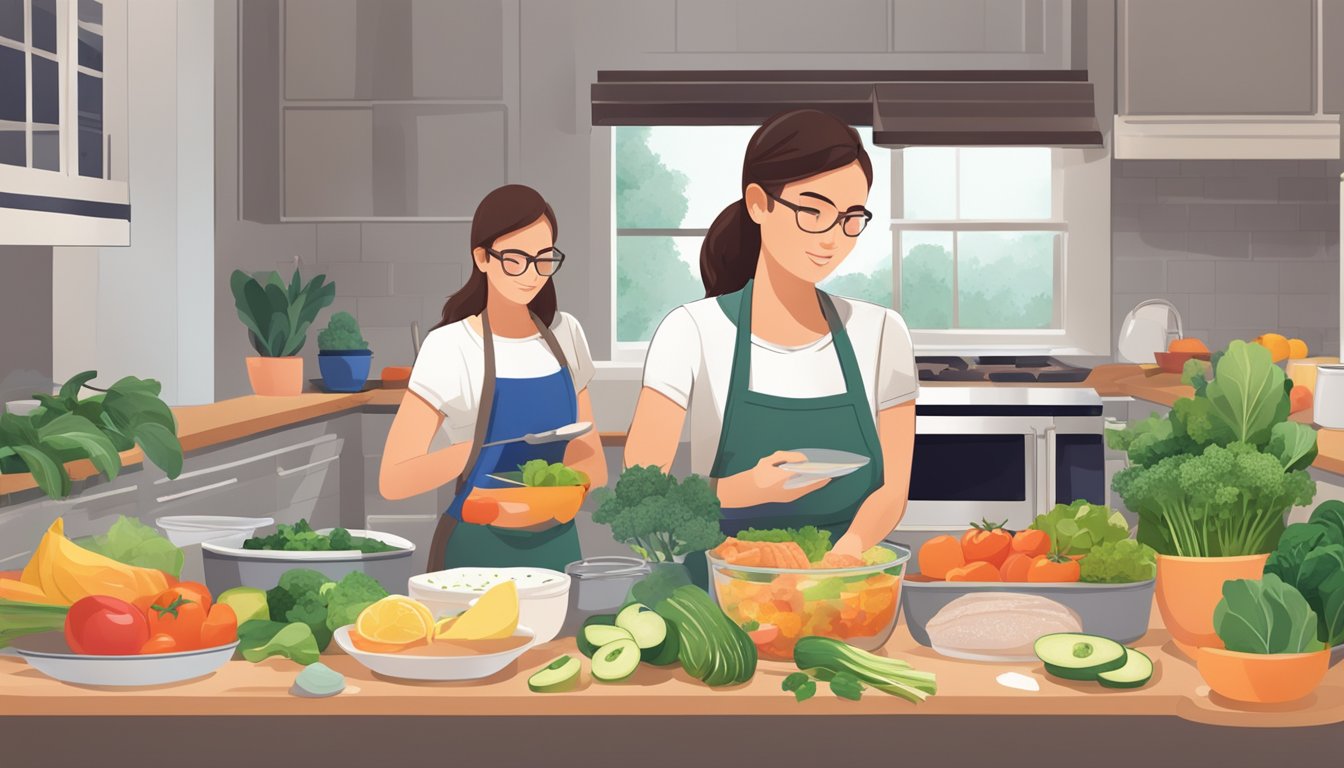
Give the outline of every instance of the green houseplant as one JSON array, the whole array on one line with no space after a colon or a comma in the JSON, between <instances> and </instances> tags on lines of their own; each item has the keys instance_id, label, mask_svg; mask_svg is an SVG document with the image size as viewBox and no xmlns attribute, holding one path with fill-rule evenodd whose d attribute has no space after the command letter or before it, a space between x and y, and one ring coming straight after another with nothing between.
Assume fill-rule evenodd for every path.
<instances>
[{"instance_id":1,"label":"green houseplant","mask_svg":"<svg viewBox=\"0 0 1344 768\"><path fill-rule=\"evenodd\" d=\"M325 275L320 275L304 284L297 268L287 286L277 272L271 272L263 281L238 269L231 275L231 287L239 317L248 330L250 342L259 356L246 358L248 373L254 392L259 395L298 395L303 389L303 362L297 355L305 343L308 330L320 310L334 302L335 283L325 283Z\"/></svg>"},{"instance_id":2,"label":"green houseplant","mask_svg":"<svg viewBox=\"0 0 1344 768\"><path fill-rule=\"evenodd\" d=\"M81 400L78 393L97 377L97 371L84 371L67 380L56 395L35 394L42 405L26 415L0 414L0 474L31 472L38 487L52 499L69 496L73 482L65 463L86 458L97 472L112 480L122 468L120 453L139 446L145 457L174 479L182 471L183 451L176 434L176 418L159 396L162 388L157 380L124 377L107 388L96 395Z\"/></svg>"},{"instance_id":3,"label":"green houseplant","mask_svg":"<svg viewBox=\"0 0 1344 768\"><path fill-rule=\"evenodd\" d=\"M1285 515L1293 507L1311 503L1316 485L1306 470L1318 454L1314 428L1288 420L1292 383L1262 346L1234 340L1228 349L1215 355L1212 381L1197 373L1186 378L1194 389L1194 396L1178 400L1166 416L1153 416L1126 429L1107 433L1112 446L1126 451L1130 466L1117 473L1112 487L1139 518L1138 540L1158 551L1157 603L1172 637L1185 649L1218 644L1211 618L1225 580L1260 578L1269 552L1275 549L1283 532Z\"/></svg>"},{"instance_id":4,"label":"green houseplant","mask_svg":"<svg viewBox=\"0 0 1344 768\"><path fill-rule=\"evenodd\" d=\"M357 392L363 389L369 375L372 353L361 333L356 319L349 312L337 312L331 318L327 327L318 333L319 365L323 378L323 385L327 390L335 392Z\"/></svg>"}]
</instances>

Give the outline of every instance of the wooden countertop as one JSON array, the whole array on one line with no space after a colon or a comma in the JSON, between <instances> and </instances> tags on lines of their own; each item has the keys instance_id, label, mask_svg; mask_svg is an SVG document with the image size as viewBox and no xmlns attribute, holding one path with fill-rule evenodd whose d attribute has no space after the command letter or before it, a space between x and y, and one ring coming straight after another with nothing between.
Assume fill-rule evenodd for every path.
<instances>
[{"instance_id":1,"label":"wooden countertop","mask_svg":"<svg viewBox=\"0 0 1344 768\"><path fill-rule=\"evenodd\" d=\"M338 650L323 655L323 662L347 676L347 692L328 699L302 699L287 693L300 667L291 662L274 658L257 665L235 660L211 676L195 681L146 689L97 689L69 686L46 677L15 656L0 656L0 717L26 715L68 716L243 715L417 715L436 716L501 715L554 716L597 715L1000 715L1061 715L1164 716L1213 725L1271 727L1324 725L1344 722L1344 664L1333 668L1313 695L1298 703L1273 707L1242 705L1209 693L1194 665L1172 648L1165 630L1156 628L1135 645L1153 658L1157 668L1153 681L1141 689L1122 691L1049 678L1036 663L979 663L948 659L916 644L901 624L884 652L937 675L939 694L918 705L870 690L859 703L836 698L823 687L813 699L800 704L779 689L783 677L795 669L788 663L762 661L752 681L729 689L709 689L679 670L641 666L630 680L620 684L593 683L586 672L578 690L562 694L535 694L526 689L526 677L561 654L576 652L572 639L558 639L527 652L518 662L489 680L460 683L405 683L375 676ZM1012 670L1037 680L1041 691L1027 692L999 686L995 677Z\"/></svg>"},{"instance_id":2,"label":"wooden countertop","mask_svg":"<svg viewBox=\"0 0 1344 768\"><path fill-rule=\"evenodd\" d=\"M173 408L178 422L178 435L187 453L303 422L366 408L395 409L405 395L406 389L375 389L366 392L349 394L307 393L292 397L245 396L206 405ZM1079 383L1015 384L1008 386L1059 387L1083 387L1095 389L1102 397L1128 396L1168 406L1191 393L1190 388L1180 385L1179 375L1162 373L1147 376L1139 365L1108 364L1094 368L1087 379ZM1344 475L1344 430L1319 429L1318 434L1319 454L1314 467ZM0 495L26 490L37 486L29 474L0 475ZM66 466L73 480L81 480L97 474L90 462L81 459ZM123 466L138 464L145 458L137 448L121 453ZM603 441L619 442L624 440L624 431L601 433ZM1293 415L1295 421L1312 424L1310 410ZM955 386L1006 386L987 382L957 382ZM925 382L921 386L944 386L937 383Z\"/></svg>"}]
</instances>

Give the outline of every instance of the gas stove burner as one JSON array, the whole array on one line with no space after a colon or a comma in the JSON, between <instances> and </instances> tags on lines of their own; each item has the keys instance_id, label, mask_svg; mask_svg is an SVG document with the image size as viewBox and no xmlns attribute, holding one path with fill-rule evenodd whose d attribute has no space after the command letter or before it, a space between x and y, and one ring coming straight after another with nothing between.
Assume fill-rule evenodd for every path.
<instances>
[{"instance_id":1,"label":"gas stove burner","mask_svg":"<svg viewBox=\"0 0 1344 768\"><path fill-rule=\"evenodd\" d=\"M1079 382L1087 379L1090 369L1067 365L1052 357L1034 355L1030 356L979 356L971 360L962 357L940 356L916 357L920 381L963 382L985 381L1005 383L1050 383Z\"/></svg>"}]
</instances>

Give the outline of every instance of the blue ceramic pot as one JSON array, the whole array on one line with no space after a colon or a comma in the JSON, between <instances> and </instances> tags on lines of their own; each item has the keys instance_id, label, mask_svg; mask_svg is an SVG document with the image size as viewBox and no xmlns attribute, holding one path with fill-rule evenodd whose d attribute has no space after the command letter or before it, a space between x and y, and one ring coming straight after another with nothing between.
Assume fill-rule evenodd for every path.
<instances>
[{"instance_id":1,"label":"blue ceramic pot","mask_svg":"<svg viewBox=\"0 0 1344 768\"><path fill-rule=\"evenodd\" d=\"M357 392L362 390L368 378L370 372L372 351L367 349L342 351L326 350L319 352L319 366L323 379L324 389L335 392Z\"/></svg>"}]
</instances>

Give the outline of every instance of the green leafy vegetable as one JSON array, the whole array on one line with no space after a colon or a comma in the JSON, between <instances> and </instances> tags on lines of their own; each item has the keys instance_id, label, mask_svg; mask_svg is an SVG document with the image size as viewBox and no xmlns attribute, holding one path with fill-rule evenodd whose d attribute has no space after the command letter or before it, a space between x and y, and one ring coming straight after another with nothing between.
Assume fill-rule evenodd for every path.
<instances>
[{"instance_id":1,"label":"green leafy vegetable","mask_svg":"<svg viewBox=\"0 0 1344 768\"><path fill-rule=\"evenodd\" d=\"M535 459L527 462L519 467L524 485L536 487L574 486L585 485L589 483L589 478L586 473L566 466L562 463L550 463L540 459Z\"/></svg>"},{"instance_id":2,"label":"green leafy vegetable","mask_svg":"<svg viewBox=\"0 0 1344 768\"><path fill-rule=\"evenodd\" d=\"M333 632L327 626L328 615L326 601L319 591L305 593L297 597L294 605L285 614L286 621L293 623L302 623L309 627L319 649L324 651L330 642Z\"/></svg>"},{"instance_id":3,"label":"green leafy vegetable","mask_svg":"<svg viewBox=\"0 0 1344 768\"><path fill-rule=\"evenodd\" d=\"M183 552L153 528L131 517L120 516L105 534L78 539L75 543L84 548L128 565L161 570L179 578L184 559Z\"/></svg>"},{"instance_id":4,"label":"green leafy vegetable","mask_svg":"<svg viewBox=\"0 0 1344 768\"><path fill-rule=\"evenodd\" d=\"M1326 646L1316 637L1317 617L1301 593L1274 574L1266 574L1262 580L1239 579L1226 581L1223 586L1223 597L1215 608L1213 621L1216 632L1228 650L1242 653L1271 654L1305 653L1320 650Z\"/></svg>"},{"instance_id":5,"label":"green leafy vegetable","mask_svg":"<svg viewBox=\"0 0 1344 768\"><path fill-rule=\"evenodd\" d=\"M867 686L916 703L937 693L935 674L915 670L907 663L898 659L882 657L856 648L838 640L816 636L808 636L800 639L794 649L794 660L799 669L810 673L819 679L835 681L837 677L848 675ZM842 682L842 690L851 691ZM833 685L832 690L841 695Z\"/></svg>"},{"instance_id":6,"label":"green leafy vegetable","mask_svg":"<svg viewBox=\"0 0 1344 768\"><path fill-rule=\"evenodd\" d=\"M1231 430L1234 440L1262 447L1269 441L1273 425L1286 420L1290 406L1284 386L1285 374L1273 361L1268 349L1258 344L1233 341L1220 361L1213 380L1206 387L1207 398L1214 412Z\"/></svg>"},{"instance_id":7,"label":"green leafy vegetable","mask_svg":"<svg viewBox=\"0 0 1344 768\"><path fill-rule=\"evenodd\" d=\"M855 675L847 671L841 671L834 674L828 682L831 690L837 697L856 701L860 700L865 686Z\"/></svg>"},{"instance_id":8,"label":"green leafy vegetable","mask_svg":"<svg viewBox=\"0 0 1344 768\"><path fill-rule=\"evenodd\" d=\"M317 533L305 518L292 525L279 524L275 533L265 536L253 537L244 541L243 548L253 550L300 551L358 551L365 554L392 551L399 549L376 539L351 535L347 529L335 528L328 534Z\"/></svg>"},{"instance_id":9,"label":"green leafy vegetable","mask_svg":"<svg viewBox=\"0 0 1344 768\"><path fill-rule=\"evenodd\" d=\"M810 562L819 562L832 547L831 532L810 525L795 529L768 529L764 530L749 528L737 534L736 538L745 541L774 542L795 542L801 547Z\"/></svg>"},{"instance_id":10,"label":"green leafy vegetable","mask_svg":"<svg viewBox=\"0 0 1344 768\"><path fill-rule=\"evenodd\" d=\"M1265 574L1273 574L1300 592L1317 616L1317 639L1330 647L1344 642L1344 532L1334 526L1341 508L1339 502L1332 500L1319 505L1306 523L1292 524L1285 529L1276 549L1270 555L1265 567Z\"/></svg>"},{"instance_id":11,"label":"green leafy vegetable","mask_svg":"<svg viewBox=\"0 0 1344 768\"><path fill-rule=\"evenodd\" d=\"M675 628L679 641L678 659L687 673L711 686L733 685L749 680L755 672L757 661L757 649L747 634L727 617L707 593L690 583L684 567L659 567L630 590L632 598L651 608Z\"/></svg>"},{"instance_id":12,"label":"green leafy vegetable","mask_svg":"<svg viewBox=\"0 0 1344 768\"><path fill-rule=\"evenodd\" d=\"M272 656L282 656L304 666L317 662L321 651L310 626L304 623L285 623L266 621L250 621L239 627L239 653L249 662L256 663Z\"/></svg>"},{"instance_id":13,"label":"green leafy vegetable","mask_svg":"<svg viewBox=\"0 0 1344 768\"><path fill-rule=\"evenodd\" d=\"M1128 525L1123 515L1102 505L1096 505L1084 500L1076 500L1071 504L1058 504L1047 513L1036 517L1030 527L1046 532L1059 555L1085 555L1101 544L1128 538L1129 532Z\"/></svg>"},{"instance_id":14,"label":"green leafy vegetable","mask_svg":"<svg viewBox=\"0 0 1344 768\"><path fill-rule=\"evenodd\" d=\"M1310 522L1327 527L1332 530L1331 539L1333 543L1344 544L1344 501L1331 499L1323 502L1317 506L1310 518Z\"/></svg>"},{"instance_id":15,"label":"green leafy vegetable","mask_svg":"<svg viewBox=\"0 0 1344 768\"><path fill-rule=\"evenodd\" d=\"M1156 576L1156 552L1152 548L1133 539L1126 538L1116 541L1108 541L1091 550L1080 562L1080 581L1092 583L1130 583L1151 580Z\"/></svg>"},{"instance_id":16,"label":"green leafy vegetable","mask_svg":"<svg viewBox=\"0 0 1344 768\"><path fill-rule=\"evenodd\" d=\"M785 677L781 686L783 691L794 693L797 702L805 701L815 695L816 685L807 673L801 672L795 672Z\"/></svg>"},{"instance_id":17,"label":"green leafy vegetable","mask_svg":"<svg viewBox=\"0 0 1344 768\"><path fill-rule=\"evenodd\" d=\"M1278 458L1286 471L1304 470L1311 466L1318 454L1316 430L1309 425L1290 421L1284 421L1273 425L1267 451Z\"/></svg>"},{"instance_id":18,"label":"green leafy vegetable","mask_svg":"<svg viewBox=\"0 0 1344 768\"><path fill-rule=\"evenodd\" d=\"M717 497L704 478L693 474L679 482L655 466L626 468L612 490L600 489L595 495L600 502L592 517L595 522L610 526L615 539L626 543L647 560L665 562L691 552L712 549L725 539L718 524L722 513Z\"/></svg>"},{"instance_id":19,"label":"green leafy vegetable","mask_svg":"<svg viewBox=\"0 0 1344 768\"><path fill-rule=\"evenodd\" d=\"M388 592L376 580L361 572L351 572L334 585L329 582L323 585L321 593L327 601L327 614L326 627L333 632L340 627L354 623L360 612L369 605L387 596Z\"/></svg>"}]
</instances>

